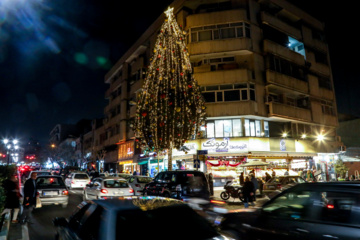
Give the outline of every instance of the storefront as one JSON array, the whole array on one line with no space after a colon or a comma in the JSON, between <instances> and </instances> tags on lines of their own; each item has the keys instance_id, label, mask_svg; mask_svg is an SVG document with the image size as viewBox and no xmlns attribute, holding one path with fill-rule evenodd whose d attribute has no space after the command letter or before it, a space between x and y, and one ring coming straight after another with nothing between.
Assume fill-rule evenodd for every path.
<instances>
[{"instance_id":1,"label":"storefront","mask_svg":"<svg viewBox=\"0 0 360 240\"><path fill-rule=\"evenodd\" d=\"M133 173L136 169L136 171L140 171L140 167L138 165L136 161L134 161L134 141L129 141L119 145L118 156L118 161L119 167L118 172L120 172Z\"/></svg>"}]
</instances>

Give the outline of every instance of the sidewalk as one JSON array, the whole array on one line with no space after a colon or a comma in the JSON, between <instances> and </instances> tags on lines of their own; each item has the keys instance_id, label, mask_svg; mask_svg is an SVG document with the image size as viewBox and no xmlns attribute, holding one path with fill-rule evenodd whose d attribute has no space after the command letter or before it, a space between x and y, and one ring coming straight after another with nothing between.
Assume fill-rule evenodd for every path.
<instances>
[{"instance_id":1,"label":"sidewalk","mask_svg":"<svg viewBox=\"0 0 360 240\"><path fill-rule=\"evenodd\" d=\"M28 231L28 229L27 224L23 225L22 225L18 223L10 223L10 227L9 231L8 238L7 240L29 240Z\"/></svg>"}]
</instances>

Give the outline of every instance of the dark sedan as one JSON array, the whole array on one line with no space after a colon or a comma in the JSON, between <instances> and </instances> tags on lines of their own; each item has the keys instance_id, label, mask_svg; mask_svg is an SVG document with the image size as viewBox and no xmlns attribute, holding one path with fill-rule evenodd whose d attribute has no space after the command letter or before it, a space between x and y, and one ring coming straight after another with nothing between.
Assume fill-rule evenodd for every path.
<instances>
[{"instance_id":1,"label":"dark sedan","mask_svg":"<svg viewBox=\"0 0 360 240\"><path fill-rule=\"evenodd\" d=\"M267 240L271 239L282 240L301 240L305 239L312 240L339 239L348 240L359 239L360 233L360 182L334 182L332 183L309 183L299 184L284 191L266 203L259 209L247 209L225 215L220 225L220 229L234 235L232 236L242 239L248 239Z\"/></svg>"},{"instance_id":2,"label":"dark sedan","mask_svg":"<svg viewBox=\"0 0 360 240\"><path fill-rule=\"evenodd\" d=\"M82 203L78 206L78 210L67 220L64 218L58 218L54 219L54 224L57 229L57 239L68 240L77 240L81 239L86 240L98 240L143 239L173 240L194 239L198 240L213 239L222 240L229 239L220 234L205 218L201 216L186 204L181 201L173 199L154 197L121 197L112 199L91 201Z\"/></svg>"},{"instance_id":3,"label":"dark sedan","mask_svg":"<svg viewBox=\"0 0 360 240\"><path fill-rule=\"evenodd\" d=\"M300 183L305 183L306 181L302 178L299 176L275 176L277 177L272 177L269 181L264 184L263 189L263 193L269 197L270 198L274 197L275 196L281 192Z\"/></svg>"}]
</instances>

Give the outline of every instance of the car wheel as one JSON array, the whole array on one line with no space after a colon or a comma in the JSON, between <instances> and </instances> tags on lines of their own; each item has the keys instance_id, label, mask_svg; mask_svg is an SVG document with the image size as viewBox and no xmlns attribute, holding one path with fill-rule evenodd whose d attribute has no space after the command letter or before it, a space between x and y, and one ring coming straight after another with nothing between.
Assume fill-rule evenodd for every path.
<instances>
[{"instance_id":1,"label":"car wheel","mask_svg":"<svg viewBox=\"0 0 360 240\"><path fill-rule=\"evenodd\" d=\"M67 208L67 205L69 204L62 204L62 208Z\"/></svg>"},{"instance_id":2,"label":"car wheel","mask_svg":"<svg viewBox=\"0 0 360 240\"><path fill-rule=\"evenodd\" d=\"M226 193L228 192L223 191L222 193L221 191L220 197L224 200L228 200L230 198L230 194Z\"/></svg>"}]
</instances>

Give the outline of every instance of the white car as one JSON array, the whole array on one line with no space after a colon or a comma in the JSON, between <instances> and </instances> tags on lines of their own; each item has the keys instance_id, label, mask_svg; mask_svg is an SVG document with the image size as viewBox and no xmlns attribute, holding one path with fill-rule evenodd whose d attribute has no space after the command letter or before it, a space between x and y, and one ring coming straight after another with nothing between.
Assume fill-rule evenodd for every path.
<instances>
[{"instance_id":1,"label":"white car","mask_svg":"<svg viewBox=\"0 0 360 240\"><path fill-rule=\"evenodd\" d=\"M152 181L154 179L152 178L147 176L137 175L133 175L127 179L129 184L134 190L134 195L143 195L143 190L146 184Z\"/></svg>"},{"instance_id":2,"label":"white car","mask_svg":"<svg viewBox=\"0 0 360 240\"><path fill-rule=\"evenodd\" d=\"M76 188L80 188L84 189L86 186L86 185L90 183L90 178L87 173L81 172L72 172L74 173L70 173L65 180L65 185L70 189Z\"/></svg>"},{"instance_id":3,"label":"white car","mask_svg":"<svg viewBox=\"0 0 360 240\"><path fill-rule=\"evenodd\" d=\"M108 177L102 178L98 177L100 178L94 178L90 185L89 183L84 190L83 195L83 200L101 199L105 199L111 197L129 196L133 196L134 195L134 191L129 185L125 179L117 177Z\"/></svg>"},{"instance_id":4,"label":"white car","mask_svg":"<svg viewBox=\"0 0 360 240\"><path fill-rule=\"evenodd\" d=\"M37 173L37 177L42 176L50 176L52 175L50 171L32 171L28 174L30 175L26 178L29 179L31 178L31 174L33 173Z\"/></svg>"}]
</instances>

